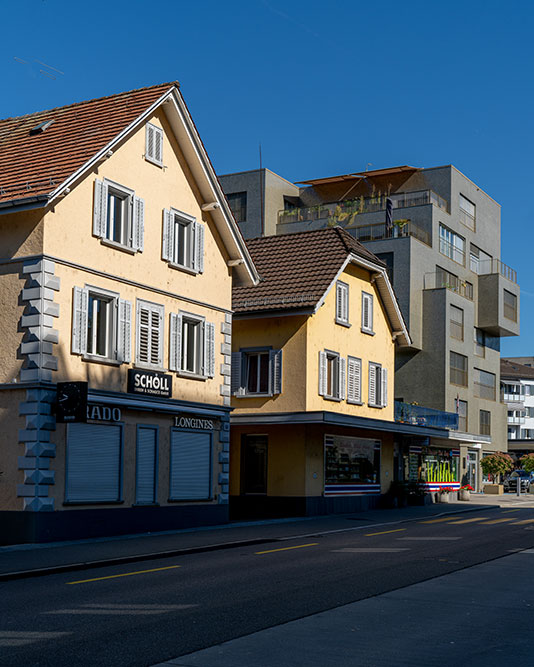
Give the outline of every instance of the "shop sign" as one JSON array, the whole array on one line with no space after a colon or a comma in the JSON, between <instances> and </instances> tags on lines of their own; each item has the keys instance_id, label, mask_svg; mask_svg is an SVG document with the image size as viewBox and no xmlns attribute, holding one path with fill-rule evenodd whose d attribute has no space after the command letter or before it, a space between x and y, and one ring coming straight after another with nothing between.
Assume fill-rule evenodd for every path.
<instances>
[{"instance_id":1,"label":"shop sign","mask_svg":"<svg viewBox=\"0 0 534 667\"><path fill-rule=\"evenodd\" d=\"M133 369L128 369L128 381L127 392L132 393L171 398L172 393L172 376L168 374L164 374L141 370Z\"/></svg>"},{"instance_id":2,"label":"shop sign","mask_svg":"<svg viewBox=\"0 0 534 667\"><path fill-rule=\"evenodd\" d=\"M192 416L186 415L188 416L174 416L174 426L178 428L186 428L198 430L213 430L214 427L213 420Z\"/></svg>"},{"instance_id":3,"label":"shop sign","mask_svg":"<svg viewBox=\"0 0 534 667\"><path fill-rule=\"evenodd\" d=\"M120 408L116 407L111 408L106 406L92 404L87 406L87 420L98 421L121 422L121 412Z\"/></svg>"}]
</instances>

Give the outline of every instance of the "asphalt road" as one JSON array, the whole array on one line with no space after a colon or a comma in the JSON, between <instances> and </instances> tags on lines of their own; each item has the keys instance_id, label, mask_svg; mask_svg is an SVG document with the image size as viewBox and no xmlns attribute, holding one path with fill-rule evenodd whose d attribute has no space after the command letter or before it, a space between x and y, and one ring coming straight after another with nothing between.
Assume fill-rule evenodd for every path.
<instances>
[{"instance_id":1,"label":"asphalt road","mask_svg":"<svg viewBox=\"0 0 534 667\"><path fill-rule=\"evenodd\" d=\"M0 585L2 603L0 614L0 665L19 666L142 666L151 665L271 626L390 591L510 554L511 552L534 547L534 509L496 509L354 531L298 536L282 542L144 562L8 582Z\"/></svg>"}]
</instances>

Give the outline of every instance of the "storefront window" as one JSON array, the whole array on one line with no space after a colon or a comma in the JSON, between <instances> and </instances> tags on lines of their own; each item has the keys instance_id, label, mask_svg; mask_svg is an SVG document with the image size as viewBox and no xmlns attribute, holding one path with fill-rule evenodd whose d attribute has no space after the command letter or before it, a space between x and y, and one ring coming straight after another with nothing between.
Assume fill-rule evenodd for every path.
<instances>
[{"instance_id":1,"label":"storefront window","mask_svg":"<svg viewBox=\"0 0 534 667\"><path fill-rule=\"evenodd\" d=\"M459 457L451 455L449 450L439 450L429 448L420 452L410 452L405 458L405 478L407 481L428 483L443 483L458 482Z\"/></svg>"},{"instance_id":2,"label":"storefront window","mask_svg":"<svg viewBox=\"0 0 534 667\"><path fill-rule=\"evenodd\" d=\"M325 486L327 490L331 487L344 487L356 485L380 485L380 440L352 438L341 436L326 436L325 469Z\"/></svg>"}]
</instances>

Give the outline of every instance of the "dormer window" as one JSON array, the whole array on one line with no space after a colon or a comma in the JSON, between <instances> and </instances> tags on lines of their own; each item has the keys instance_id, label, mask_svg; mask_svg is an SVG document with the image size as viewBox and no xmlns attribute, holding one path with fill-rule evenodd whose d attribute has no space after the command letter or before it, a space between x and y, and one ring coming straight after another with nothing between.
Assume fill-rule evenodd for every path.
<instances>
[{"instance_id":1,"label":"dormer window","mask_svg":"<svg viewBox=\"0 0 534 667\"><path fill-rule=\"evenodd\" d=\"M162 166L163 133L162 129L150 123L146 123L146 138L145 159L159 166Z\"/></svg>"}]
</instances>

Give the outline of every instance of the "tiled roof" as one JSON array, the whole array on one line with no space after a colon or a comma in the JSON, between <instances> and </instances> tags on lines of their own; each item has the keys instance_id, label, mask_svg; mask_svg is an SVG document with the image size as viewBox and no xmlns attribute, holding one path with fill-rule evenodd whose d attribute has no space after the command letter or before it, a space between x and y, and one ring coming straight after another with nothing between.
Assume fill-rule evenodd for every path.
<instances>
[{"instance_id":1,"label":"tiled roof","mask_svg":"<svg viewBox=\"0 0 534 667\"><path fill-rule=\"evenodd\" d=\"M0 120L0 203L49 194L81 167L164 94L178 83L172 82L153 86L18 117ZM52 124L41 133L30 135L30 129L51 120Z\"/></svg>"},{"instance_id":2,"label":"tiled roof","mask_svg":"<svg viewBox=\"0 0 534 667\"><path fill-rule=\"evenodd\" d=\"M515 362L510 361L506 359L501 359L500 368L501 378L519 379L523 378L526 379L530 379L534 378L534 368Z\"/></svg>"},{"instance_id":3,"label":"tiled roof","mask_svg":"<svg viewBox=\"0 0 534 667\"><path fill-rule=\"evenodd\" d=\"M329 287L349 254L355 254L382 267L384 264L345 230L339 227L282 235L256 238L247 241L248 249L261 277L261 281L257 286L245 287L238 286L233 288L233 308L236 313L264 311L314 307Z\"/></svg>"}]
</instances>

